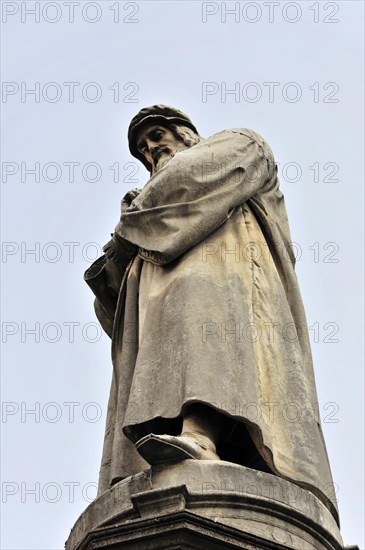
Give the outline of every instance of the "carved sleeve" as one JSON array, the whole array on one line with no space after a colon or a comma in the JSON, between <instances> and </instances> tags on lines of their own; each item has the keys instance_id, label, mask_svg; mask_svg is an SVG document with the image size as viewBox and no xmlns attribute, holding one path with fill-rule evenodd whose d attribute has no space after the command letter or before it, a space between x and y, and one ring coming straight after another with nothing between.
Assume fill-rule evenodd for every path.
<instances>
[{"instance_id":1,"label":"carved sleeve","mask_svg":"<svg viewBox=\"0 0 365 550\"><path fill-rule=\"evenodd\" d=\"M221 132L185 151L178 153L160 170L151 178L143 190L123 213L115 230L116 234L139 247L139 255L144 259L160 265L167 264L204 239L226 221L232 210L256 195L264 192L274 185L276 178L273 156L270 149L261 137L248 130L231 130Z\"/></svg>"}]
</instances>

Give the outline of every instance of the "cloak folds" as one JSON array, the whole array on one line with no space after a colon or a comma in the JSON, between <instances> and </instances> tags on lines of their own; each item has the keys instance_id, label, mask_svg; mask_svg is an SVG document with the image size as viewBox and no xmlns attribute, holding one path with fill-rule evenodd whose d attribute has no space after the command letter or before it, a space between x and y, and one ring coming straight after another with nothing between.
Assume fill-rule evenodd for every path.
<instances>
[{"instance_id":1,"label":"cloak folds","mask_svg":"<svg viewBox=\"0 0 365 550\"><path fill-rule=\"evenodd\" d=\"M295 260L290 247L291 240L283 196L279 188L275 163L271 149L258 134L246 129L235 129L221 132L176 155L148 181L143 190L129 192L122 202L122 215L115 230L116 236L136 245L138 254L127 264L102 255L85 273L85 279L96 295L95 308L100 323L112 340L113 373L99 483L99 494L121 479L146 469L148 465L136 451L134 443L149 432L179 434L183 409L191 403L204 403L223 414L225 425L217 451L222 459L267 470L310 490L325 503L338 521L333 483L321 428L306 319L294 268ZM255 461L250 444L259 458Z\"/></svg>"}]
</instances>

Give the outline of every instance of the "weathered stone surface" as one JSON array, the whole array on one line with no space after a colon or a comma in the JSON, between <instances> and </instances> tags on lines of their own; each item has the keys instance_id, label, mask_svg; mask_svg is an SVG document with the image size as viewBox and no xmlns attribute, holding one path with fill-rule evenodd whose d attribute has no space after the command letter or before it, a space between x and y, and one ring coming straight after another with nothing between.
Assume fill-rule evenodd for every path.
<instances>
[{"instance_id":1,"label":"weathered stone surface","mask_svg":"<svg viewBox=\"0 0 365 550\"><path fill-rule=\"evenodd\" d=\"M128 136L131 153L152 173L144 188L130 190L121 201L121 216L110 241L103 248L104 254L85 272L85 279L95 294L95 310L100 323L112 341L113 376L108 408L98 496L78 520L67 542L67 550L114 548L221 548L321 550L342 550L343 545L339 531L337 501L321 427L306 318L295 272L295 260L283 196L280 189L274 157L269 145L254 131L243 128L224 130L204 140L187 115L171 107L156 105L141 110L131 121Z\"/></svg>"},{"instance_id":2,"label":"weathered stone surface","mask_svg":"<svg viewBox=\"0 0 365 550\"><path fill-rule=\"evenodd\" d=\"M343 550L343 544L338 527L331 513L312 493L276 476L222 461L205 461L188 460L179 463L156 467L121 481L93 502L78 519L66 544L66 550L86 550L106 548L122 549L200 548L219 549L223 548L320 550Z\"/></svg>"},{"instance_id":3,"label":"weathered stone surface","mask_svg":"<svg viewBox=\"0 0 365 550\"><path fill-rule=\"evenodd\" d=\"M265 471L307 486L339 518L333 502L334 488L321 428L306 318L295 273L295 261L284 200L280 188L273 152L264 139L252 130L241 128L225 130L205 139L200 136L187 115L167 106L159 105L144 109L132 120L129 133L131 152L151 170L151 177L142 190L132 189L122 199L121 216L111 239L103 248L105 253L84 274L96 297L95 308L100 323L112 339L113 374L99 483L99 495L119 480L136 474L174 452L173 460L183 453L198 459L216 458ZM157 439L145 441L152 433Z\"/></svg>"}]
</instances>

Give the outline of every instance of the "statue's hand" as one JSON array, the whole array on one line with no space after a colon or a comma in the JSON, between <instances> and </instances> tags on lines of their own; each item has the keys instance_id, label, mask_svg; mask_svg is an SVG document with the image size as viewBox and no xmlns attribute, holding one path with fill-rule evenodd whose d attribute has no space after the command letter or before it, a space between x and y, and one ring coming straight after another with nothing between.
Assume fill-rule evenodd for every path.
<instances>
[{"instance_id":1,"label":"statue's hand","mask_svg":"<svg viewBox=\"0 0 365 550\"><path fill-rule=\"evenodd\" d=\"M103 247L103 251L107 259L114 261L114 262L123 266L126 266L132 258L136 256L138 252L138 247L128 241L116 233L114 233L111 240Z\"/></svg>"},{"instance_id":2,"label":"statue's hand","mask_svg":"<svg viewBox=\"0 0 365 550\"><path fill-rule=\"evenodd\" d=\"M122 200L121 205L121 213L123 214L131 204L136 197L141 193L141 189L135 189L128 191Z\"/></svg>"}]
</instances>

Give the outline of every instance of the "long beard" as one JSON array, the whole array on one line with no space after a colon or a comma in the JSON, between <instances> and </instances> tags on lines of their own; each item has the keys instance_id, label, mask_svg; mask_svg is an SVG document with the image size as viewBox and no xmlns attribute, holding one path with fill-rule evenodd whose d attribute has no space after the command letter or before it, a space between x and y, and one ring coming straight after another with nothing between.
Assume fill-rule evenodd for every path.
<instances>
[{"instance_id":1,"label":"long beard","mask_svg":"<svg viewBox=\"0 0 365 550\"><path fill-rule=\"evenodd\" d=\"M164 155L160 157L160 158L157 162L154 168L154 172L156 172L162 168L164 166L175 156L175 152L168 155Z\"/></svg>"},{"instance_id":2,"label":"long beard","mask_svg":"<svg viewBox=\"0 0 365 550\"><path fill-rule=\"evenodd\" d=\"M164 152L153 165L152 168L152 175L162 168L164 166L174 157L176 153L184 150L190 147L183 142L180 142L177 147L173 150L166 148Z\"/></svg>"}]
</instances>

